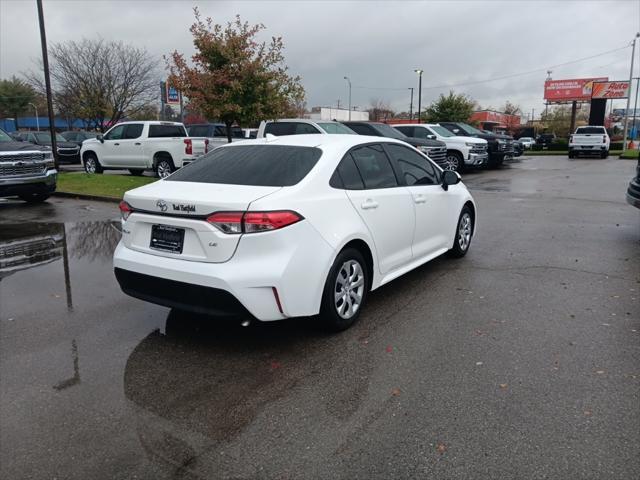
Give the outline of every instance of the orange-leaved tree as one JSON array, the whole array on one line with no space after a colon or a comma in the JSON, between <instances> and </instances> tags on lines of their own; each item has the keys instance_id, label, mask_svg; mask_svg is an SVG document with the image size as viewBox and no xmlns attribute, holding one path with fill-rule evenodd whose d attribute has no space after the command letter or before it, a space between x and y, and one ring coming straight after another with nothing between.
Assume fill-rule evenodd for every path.
<instances>
[{"instance_id":1,"label":"orange-leaved tree","mask_svg":"<svg viewBox=\"0 0 640 480\"><path fill-rule=\"evenodd\" d=\"M291 105L303 101L305 93L298 76L289 76L282 51L284 47L282 37L273 37L269 43L256 41L256 34L265 28L262 24L250 26L247 22L242 22L239 15L225 27L214 23L211 18L203 19L198 9L194 7L195 21L190 29L194 40L195 52L189 63L184 55L176 51L165 58L169 72L169 81L179 89L189 100L190 106L210 119L217 119L225 123L229 142L231 142L231 128L234 123L245 125L265 119L277 119L290 110Z\"/></svg>"}]
</instances>

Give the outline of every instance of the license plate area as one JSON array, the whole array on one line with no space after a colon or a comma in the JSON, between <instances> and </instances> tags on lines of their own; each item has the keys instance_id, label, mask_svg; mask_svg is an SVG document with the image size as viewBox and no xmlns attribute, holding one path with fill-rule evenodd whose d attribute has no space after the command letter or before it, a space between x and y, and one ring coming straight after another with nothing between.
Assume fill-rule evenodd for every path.
<instances>
[{"instance_id":1,"label":"license plate area","mask_svg":"<svg viewBox=\"0 0 640 480\"><path fill-rule=\"evenodd\" d=\"M164 225L157 224L152 226L150 244L149 246L151 249L179 254L182 253L184 241L185 229Z\"/></svg>"}]
</instances>

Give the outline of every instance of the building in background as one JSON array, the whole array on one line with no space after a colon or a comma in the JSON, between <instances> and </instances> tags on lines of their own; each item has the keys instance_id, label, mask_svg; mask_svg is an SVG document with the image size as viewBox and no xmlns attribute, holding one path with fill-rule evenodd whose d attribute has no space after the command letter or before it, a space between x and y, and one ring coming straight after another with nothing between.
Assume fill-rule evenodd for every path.
<instances>
[{"instance_id":1,"label":"building in background","mask_svg":"<svg viewBox=\"0 0 640 480\"><path fill-rule=\"evenodd\" d=\"M351 112L347 109L342 109L327 107L313 107L310 113L306 115L307 118L318 121L318 120L325 121L331 120L344 121L352 120L353 121L369 121L369 113L365 111L360 111L352 110ZM349 117L349 113L352 115Z\"/></svg>"},{"instance_id":2,"label":"building in background","mask_svg":"<svg viewBox=\"0 0 640 480\"><path fill-rule=\"evenodd\" d=\"M521 123L521 116L508 114L490 110L483 110L474 112L470 117L470 121L478 125L478 128L485 130L496 132L496 131L501 132L505 131L512 132L520 127Z\"/></svg>"}]
</instances>

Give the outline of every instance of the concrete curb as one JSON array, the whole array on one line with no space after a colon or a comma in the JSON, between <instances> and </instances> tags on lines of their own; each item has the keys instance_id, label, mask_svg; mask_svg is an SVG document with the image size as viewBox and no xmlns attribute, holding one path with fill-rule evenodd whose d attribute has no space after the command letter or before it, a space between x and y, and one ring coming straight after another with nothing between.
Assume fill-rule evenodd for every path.
<instances>
[{"instance_id":1,"label":"concrete curb","mask_svg":"<svg viewBox=\"0 0 640 480\"><path fill-rule=\"evenodd\" d=\"M57 191L52 193L52 196L64 198L69 198L81 200L101 201L104 202L118 203L122 200L119 198L113 197L92 195L75 193Z\"/></svg>"}]
</instances>

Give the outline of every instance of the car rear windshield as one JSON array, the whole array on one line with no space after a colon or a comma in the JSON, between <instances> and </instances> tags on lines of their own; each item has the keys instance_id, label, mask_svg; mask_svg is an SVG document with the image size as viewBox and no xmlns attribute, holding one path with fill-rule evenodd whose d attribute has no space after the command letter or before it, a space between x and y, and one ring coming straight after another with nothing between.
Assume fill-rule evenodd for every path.
<instances>
[{"instance_id":1,"label":"car rear windshield","mask_svg":"<svg viewBox=\"0 0 640 480\"><path fill-rule=\"evenodd\" d=\"M187 135L185 128L181 125L173 125L153 124L149 126L149 131L148 138L159 138L182 137L186 137Z\"/></svg>"},{"instance_id":2,"label":"car rear windshield","mask_svg":"<svg viewBox=\"0 0 640 480\"><path fill-rule=\"evenodd\" d=\"M233 146L218 148L209 154L177 171L166 180L176 181L257 186L292 186L301 181L311 170L322 155L322 151L314 147L309 147L274 145L248 145L244 146Z\"/></svg>"},{"instance_id":3,"label":"car rear windshield","mask_svg":"<svg viewBox=\"0 0 640 480\"><path fill-rule=\"evenodd\" d=\"M328 134L357 134L353 130L342 124L337 122L320 122L316 123Z\"/></svg>"},{"instance_id":4,"label":"car rear windshield","mask_svg":"<svg viewBox=\"0 0 640 480\"><path fill-rule=\"evenodd\" d=\"M576 130L576 134L603 134L606 132L605 131L604 127L580 127Z\"/></svg>"}]
</instances>

